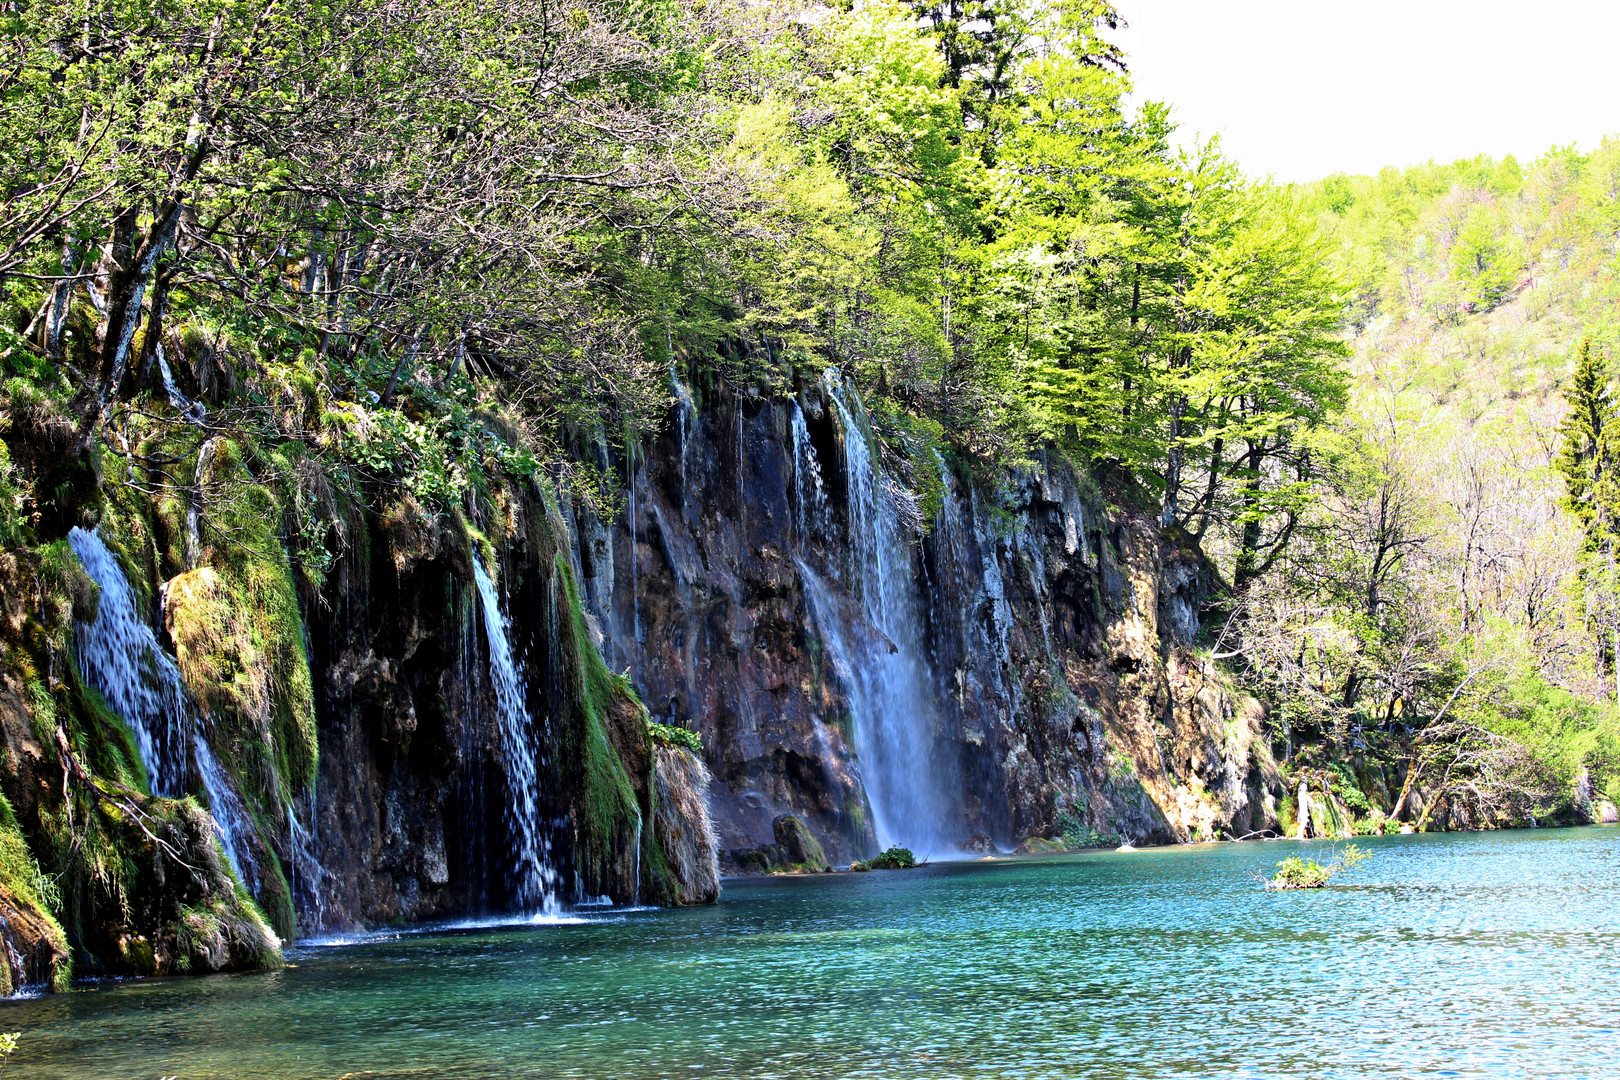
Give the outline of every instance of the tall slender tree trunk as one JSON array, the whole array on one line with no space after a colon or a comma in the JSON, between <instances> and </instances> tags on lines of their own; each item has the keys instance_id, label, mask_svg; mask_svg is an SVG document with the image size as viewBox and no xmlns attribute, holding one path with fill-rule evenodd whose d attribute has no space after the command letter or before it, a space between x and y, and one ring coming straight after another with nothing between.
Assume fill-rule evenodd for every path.
<instances>
[{"instance_id":1,"label":"tall slender tree trunk","mask_svg":"<svg viewBox=\"0 0 1620 1080\"><path fill-rule=\"evenodd\" d=\"M1186 395L1178 390L1172 390L1170 396L1168 441L1166 462L1164 499L1160 517L1161 527L1168 528L1177 522L1179 514L1178 505L1182 474L1184 449L1181 441L1183 437L1187 404ZM1178 349L1173 369L1185 368L1190 359L1188 348Z\"/></svg>"},{"instance_id":2,"label":"tall slender tree trunk","mask_svg":"<svg viewBox=\"0 0 1620 1080\"><path fill-rule=\"evenodd\" d=\"M1234 572L1233 586L1240 590L1259 575L1259 547L1262 536L1262 524L1256 512L1259 502L1259 473L1267 448L1264 440L1252 441L1248 442L1245 465L1249 475L1244 481L1240 504L1244 520Z\"/></svg>"},{"instance_id":3,"label":"tall slender tree trunk","mask_svg":"<svg viewBox=\"0 0 1620 1080\"><path fill-rule=\"evenodd\" d=\"M76 273L79 259L77 251L70 240L64 240L61 257L62 279L53 288L44 331L44 344L47 358L58 362L63 356L62 344L74 285L73 279Z\"/></svg>"}]
</instances>

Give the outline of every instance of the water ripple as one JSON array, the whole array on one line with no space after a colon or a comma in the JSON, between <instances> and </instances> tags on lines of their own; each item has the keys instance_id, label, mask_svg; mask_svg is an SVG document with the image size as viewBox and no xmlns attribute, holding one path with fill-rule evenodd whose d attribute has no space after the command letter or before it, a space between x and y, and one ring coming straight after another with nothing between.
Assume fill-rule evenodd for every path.
<instances>
[{"instance_id":1,"label":"water ripple","mask_svg":"<svg viewBox=\"0 0 1620 1080\"><path fill-rule=\"evenodd\" d=\"M1387 837L1369 842L1376 854L1359 884L1317 892L1264 893L1253 878L1296 845L1237 845L934 865L916 871L730 883L724 904L702 910L617 912L549 926L469 924L428 933L394 933L293 951L294 967L274 974L114 983L92 991L12 1004L5 1025L25 1032L14 1069L28 1077L336 1078L354 1072L385 1078L834 1078L1199 1078L1596 1077L1612 1075L1620 1016L1610 994L1620 975L1620 829L1582 829L1470 836Z\"/></svg>"}]
</instances>

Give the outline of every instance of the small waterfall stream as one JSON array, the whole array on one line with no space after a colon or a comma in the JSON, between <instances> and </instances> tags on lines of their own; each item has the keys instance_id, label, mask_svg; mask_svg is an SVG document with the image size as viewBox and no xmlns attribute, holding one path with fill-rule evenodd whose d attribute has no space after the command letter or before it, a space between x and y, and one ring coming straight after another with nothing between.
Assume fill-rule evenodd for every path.
<instances>
[{"instance_id":1,"label":"small waterfall stream","mask_svg":"<svg viewBox=\"0 0 1620 1080\"><path fill-rule=\"evenodd\" d=\"M81 564L101 589L97 620L76 625L75 644L80 673L132 730L154 794L169 797L184 796L187 780L191 718L188 697L178 668L163 650L151 626L140 617L133 590L116 558L96 533L74 527L68 538Z\"/></svg>"},{"instance_id":2,"label":"small waterfall stream","mask_svg":"<svg viewBox=\"0 0 1620 1080\"><path fill-rule=\"evenodd\" d=\"M205 490L205 476L216 451L219 436L212 436L204 442L199 450L194 473L195 480L189 496L187 515L187 567L194 570L200 563L202 556L201 516Z\"/></svg>"},{"instance_id":3,"label":"small waterfall stream","mask_svg":"<svg viewBox=\"0 0 1620 1080\"><path fill-rule=\"evenodd\" d=\"M250 816L207 743L198 714L174 660L166 653L151 626L140 617L133 589L115 556L96 533L74 527L68 539L85 570L101 589L97 620L76 626L76 653L82 677L131 728L154 795L178 799L187 795L190 780L198 780L206 793L222 846L240 879L253 890L260 879L245 839L255 830Z\"/></svg>"},{"instance_id":4,"label":"small waterfall stream","mask_svg":"<svg viewBox=\"0 0 1620 1080\"><path fill-rule=\"evenodd\" d=\"M803 412L795 400L790 406L790 422L794 463L794 506L797 529L801 545L820 535L825 526L825 494L822 470L814 448Z\"/></svg>"},{"instance_id":5,"label":"small waterfall stream","mask_svg":"<svg viewBox=\"0 0 1620 1080\"><path fill-rule=\"evenodd\" d=\"M897 501L907 496L884 474L874 455L874 442L859 397L835 370L828 370L823 384L844 432L848 543L851 559L846 585L861 605L857 612L837 602L825 579L801 563L801 576L820 632L848 691L854 740L880 846L905 845L921 856L946 854L956 846L933 748L938 717L927 650L924 610L913 576L911 541L896 512ZM802 416L794 415L794 445L799 475L819 479L820 471L807 435L801 439ZM801 507L817 506L821 486L799 488Z\"/></svg>"},{"instance_id":6,"label":"small waterfall stream","mask_svg":"<svg viewBox=\"0 0 1620 1080\"><path fill-rule=\"evenodd\" d=\"M193 755L200 779L209 797L210 807L224 853L242 881L254 895L258 894L260 883L259 869L245 843L246 838L254 833L255 827L247 810L216 759L206 739L199 734L192 741Z\"/></svg>"},{"instance_id":7,"label":"small waterfall stream","mask_svg":"<svg viewBox=\"0 0 1620 1080\"><path fill-rule=\"evenodd\" d=\"M672 390L675 397L678 422L681 490L683 511L688 510L692 502L690 482L689 448L699 422L697 409L689 389L680 378L675 362L671 343L670 379Z\"/></svg>"},{"instance_id":8,"label":"small waterfall stream","mask_svg":"<svg viewBox=\"0 0 1620 1080\"><path fill-rule=\"evenodd\" d=\"M318 804L313 789L306 797L302 811L311 823L307 828L300 819L300 808L289 801L286 808L289 825L290 855L289 882L295 905L316 936L324 933L326 909L325 889L328 873L319 860L317 828L318 820Z\"/></svg>"},{"instance_id":9,"label":"small waterfall stream","mask_svg":"<svg viewBox=\"0 0 1620 1080\"><path fill-rule=\"evenodd\" d=\"M507 802L504 813L513 901L519 910L545 916L557 913L556 874L549 861L549 846L541 831L537 803L537 741L531 727L525 683L512 653L507 619L502 610L500 596L478 557L471 559L483 613L483 620L489 652L489 672L497 700L501 759L506 778Z\"/></svg>"},{"instance_id":10,"label":"small waterfall stream","mask_svg":"<svg viewBox=\"0 0 1620 1080\"><path fill-rule=\"evenodd\" d=\"M189 422L200 425L207 420L207 412L205 405L199 401L192 401L179 389L165 355L164 346L158 342L155 351L163 385L172 407Z\"/></svg>"}]
</instances>

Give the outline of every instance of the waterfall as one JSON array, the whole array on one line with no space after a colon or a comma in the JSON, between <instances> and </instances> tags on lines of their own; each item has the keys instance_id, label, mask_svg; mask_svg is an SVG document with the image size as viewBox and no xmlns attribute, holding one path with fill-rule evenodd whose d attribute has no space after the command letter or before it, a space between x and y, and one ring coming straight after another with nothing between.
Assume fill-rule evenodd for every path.
<instances>
[{"instance_id":1,"label":"waterfall","mask_svg":"<svg viewBox=\"0 0 1620 1080\"><path fill-rule=\"evenodd\" d=\"M214 756L205 738L193 738L193 755L200 779L209 798L210 808L225 855L240 879L254 895L258 894L260 882L259 869L244 842L255 830L251 817Z\"/></svg>"},{"instance_id":2,"label":"waterfall","mask_svg":"<svg viewBox=\"0 0 1620 1080\"><path fill-rule=\"evenodd\" d=\"M318 856L315 832L318 825L318 805L313 788L308 795L305 806L310 823L307 829L300 820L297 807L290 801L286 806L289 830L291 865L290 884L295 906L306 915L316 937L324 931L325 897L325 882L328 875Z\"/></svg>"},{"instance_id":3,"label":"waterfall","mask_svg":"<svg viewBox=\"0 0 1620 1080\"><path fill-rule=\"evenodd\" d=\"M638 522L636 464L636 443L629 442L627 454L627 491L629 551L631 577L632 640L637 649L644 641L639 617L638 578Z\"/></svg>"},{"instance_id":4,"label":"waterfall","mask_svg":"<svg viewBox=\"0 0 1620 1080\"><path fill-rule=\"evenodd\" d=\"M75 643L80 674L131 728L154 795L179 799L188 793L188 780L199 780L207 796L223 850L240 880L255 889L259 876L246 840L255 830L250 816L209 747L190 695L175 662L164 651L151 626L140 617L134 591L117 559L96 533L74 527L68 539L85 570L101 589L97 620L76 626Z\"/></svg>"},{"instance_id":5,"label":"waterfall","mask_svg":"<svg viewBox=\"0 0 1620 1080\"><path fill-rule=\"evenodd\" d=\"M201 425L207 420L207 408L201 403L188 399L178 387L166 358L163 343L158 343L155 349L156 357L165 391L172 407L191 423Z\"/></svg>"},{"instance_id":6,"label":"waterfall","mask_svg":"<svg viewBox=\"0 0 1620 1080\"><path fill-rule=\"evenodd\" d=\"M506 777L507 803L504 811L513 896L517 909L544 915L554 914L557 906L555 895L556 874L549 862L548 845L540 830L537 805L537 751L527 706L527 689L511 650L508 621L502 611L499 594L477 555L471 559L482 608L489 655L489 671L497 702L501 760Z\"/></svg>"},{"instance_id":7,"label":"waterfall","mask_svg":"<svg viewBox=\"0 0 1620 1080\"><path fill-rule=\"evenodd\" d=\"M456 744L462 751L458 769L456 794L463 864L468 879L470 894L480 912L487 910L490 878L485 831L485 757L479 750L482 736L476 674L481 668L478 620L474 607L482 608L482 601L463 596L457 608L460 648L458 685L462 696L453 712L457 720Z\"/></svg>"},{"instance_id":8,"label":"waterfall","mask_svg":"<svg viewBox=\"0 0 1620 1080\"><path fill-rule=\"evenodd\" d=\"M858 612L839 606L825 580L801 562L801 573L818 628L848 693L853 738L881 846L904 845L923 855L943 853L953 848L955 840L933 748L938 719L933 675L927 659L925 618L913 575L910 533L899 521L897 506L904 496L883 473L873 454L873 440L859 398L835 371L829 369L824 382L844 431L848 540L851 557L847 586L861 603Z\"/></svg>"},{"instance_id":9,"label":"waterfall","mask_svg":"<svg viewBox=\"0 0 1620 1080\"><path fill-rule=\"evenodd\" d=\"M801 544L808 542L822 530L825 516L825 494L821 467L811 440L805 419L798 402L794 401L791 406L791 432L794 461L794 507L797 531Z\"/></svg>"},{"instance_id":10,"label":"waterfall","mask_svg":"<svg viewBox=\"0 0 1620 1080\"><path fill-rule=\"evenodd\" d=\"M673 392L675 396L679 435L680 473L683 508L691 505L689 485L689 448L698 419L696 406L688 388L679 378L674 359L672 342L670 348L670 378Z\"/></svg>"},{"instance_id":11,"label":"waterfall","mask_svg":"<svg viewBox=\"0 0 1620 1080\"><path fill-rule=\"evenodd\" d=\"M202 555L202 541L200 528L202 503L204 498L205 476L217 447L219 436L214 436L205 440L199 450L194 472L193 488L190 494L187 516L187 569L195 569L200 563Z\"/></svg>"},{"instance_id":12,"label":"waterfall","mask_svg":"<svg viewBox=\"0 0 1620 1080\"><path fill-rule=\"evenodd\" d=\"M75 527L68 538L82 566L101 589L97 620L76 625L75 642L80 674L131 728L154 794L169 797L183 797L187 779L191 718L188 697L178 668L163 650L151 626L140 617L134 592L119 563L97 534Z\"/></svg>"}]
</instances>

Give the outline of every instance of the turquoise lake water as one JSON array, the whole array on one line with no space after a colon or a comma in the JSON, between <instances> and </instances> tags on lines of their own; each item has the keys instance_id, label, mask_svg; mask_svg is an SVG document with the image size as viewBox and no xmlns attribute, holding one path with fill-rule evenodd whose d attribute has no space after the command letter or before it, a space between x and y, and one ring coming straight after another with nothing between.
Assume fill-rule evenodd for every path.
<instances>
[{"instance_id":1,"label":"turquoise lake water","mask_svg":"<svg viewBox=\"0 0 1620 1080\"><path fill-rule=\"evenodd\" d=\"M289 949L290 969L264 974L128 982L0 1006L0 1027L24 1033L4 1078L245 1080L532 1077L624 1078L1257 1077L1607 1077L1620 1072L1620 828L1386 837L1367 841L1375 857L1341 888L1268 894L1254 878L1301 845L1249 843L931 865L914 871L734 881L714 908L603 913L569 925L444 929Z\"/></svg>"}]
</instances>

